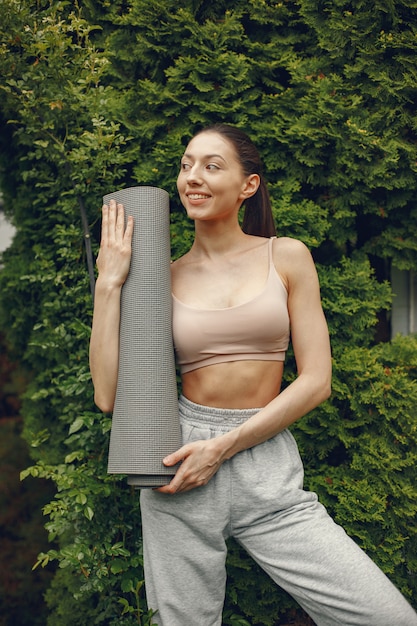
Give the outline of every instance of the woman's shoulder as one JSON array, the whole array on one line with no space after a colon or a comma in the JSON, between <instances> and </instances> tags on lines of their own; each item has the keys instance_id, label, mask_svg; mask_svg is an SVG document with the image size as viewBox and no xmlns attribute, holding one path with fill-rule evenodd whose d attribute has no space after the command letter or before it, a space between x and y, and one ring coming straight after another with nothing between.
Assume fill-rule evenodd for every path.
<instances>
[{"instance_id":1,"label":"woman's shoulder","mask_svg":"<svg viewBox=\"0 0 417 626\"><path fill-rule=\"evenodd\" d=\"M296 257L301 257L311 256L310 252L306 245L300 240L293 238L284 236L282 237L277 237L273 238L273 249L274 255L286 255L284 256L290 255L292 261Z\"/></svg>"},{"instance_id":2,"label":"woman's shoulder","mask_svg":"<svg viewBox=\"0 0 417 626\"><path fill-rule=\"evenodd\" d=\"M307 246L301 241L297 239L289 237L276 237L273 242L273 259L276 269L283 279L286 284L290 284L293 280L308 274L310 269L315 274L315 265L311 254Z\"/></svg>"}]
</instances>

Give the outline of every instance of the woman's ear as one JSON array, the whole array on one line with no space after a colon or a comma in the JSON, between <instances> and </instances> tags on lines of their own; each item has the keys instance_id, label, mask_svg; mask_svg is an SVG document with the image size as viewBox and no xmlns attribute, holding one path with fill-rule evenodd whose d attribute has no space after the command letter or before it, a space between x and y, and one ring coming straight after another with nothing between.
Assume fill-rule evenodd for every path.
<instances>
[{"instance_id":1,"label":"woman's ear","mask_svg":"<svg viewBox=\"0 0 417 626\"><path fill-rule=\"evenodd\" d=\"M250 174L245 180L242 191L242 199L243 201L252 196L256 193L259 187L260 183L260 176L257 174Z\"/></svg>"}]
</instances>

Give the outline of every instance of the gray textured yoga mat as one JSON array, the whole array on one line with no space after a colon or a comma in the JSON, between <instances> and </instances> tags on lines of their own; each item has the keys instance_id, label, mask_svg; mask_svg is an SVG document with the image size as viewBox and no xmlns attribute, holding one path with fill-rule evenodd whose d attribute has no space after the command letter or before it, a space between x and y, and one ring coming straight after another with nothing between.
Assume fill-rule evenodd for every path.
<instances>
[{"instance_id":1,"label":"gray textured yoga mat","mask_svg":"<svg viewBox=\"0 0 417 626\"><path fill-rule=\"evenodd\" d=\"M163 457L181 447L175 365L172 335L172 306L170 266L169 197L167 192L156 187L130 187L105 195L103 199L105 205L112 199L124 204L125 214L134 216L131 265L128 277L122 289L121 306L119 370L109 449L108 472L112 474L128 474L128 483L138 487L157 487L169 483L177 468L166 468L162 462Z\"/></svg>"}]
</instances>

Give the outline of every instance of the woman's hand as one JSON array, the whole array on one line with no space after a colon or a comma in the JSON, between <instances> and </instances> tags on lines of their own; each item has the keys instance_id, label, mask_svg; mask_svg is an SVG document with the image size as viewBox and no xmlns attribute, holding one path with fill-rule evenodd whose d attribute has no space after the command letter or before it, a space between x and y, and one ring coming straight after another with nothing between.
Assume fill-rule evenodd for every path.
<instances>
[{"instance_id":1,"label":"woman's hand","mask_svg":"<svg viewBox=\"0 0 417 626\"><path fill-rule=\"evenodd\" d=\"M125 226L124 208L122 204L116 204L115 200L110 200L109 205L103 205L102 212L102 229L100 249L97 259L97 266L99 273L100 280L105 280L110 286L119 287L123 285L127 277L129 271L131 258L131 246L133 230L133 219L130 215Z\"/></svg>"},{"instance_id":2,"label":"woman's hand","mask_svg":"<svg viewBox=\"0 0 417 626\"><path fill-rule=\"evenodd\" d=\"M174 453L167 456L163 461L164 465L171 466L181 463L174 477L168 485L157 489L161 493L173 494L187 491L205 485L217 471L224 460L221 446L219 445L221 437L208 440L201 440L186 444Z\"/></svg>"}]
</instances>

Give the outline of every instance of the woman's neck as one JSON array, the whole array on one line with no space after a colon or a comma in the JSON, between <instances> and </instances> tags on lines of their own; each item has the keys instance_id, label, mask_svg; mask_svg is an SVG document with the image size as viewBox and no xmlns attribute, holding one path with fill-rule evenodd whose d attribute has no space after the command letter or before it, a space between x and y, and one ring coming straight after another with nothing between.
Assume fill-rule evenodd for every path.
<instances>
[{"instance_id":1,"label":"woman's neck","mask_svg":"<svg viewBox=\"0 0 417 626\"><path fill-rule=\"evenodd\" d=\"M195 237L193 245L190 251L196 257L207 257L212 258L216 256L222 256L241 250L249 238L241 229L240 225L237 223L233 227L229 225L225 226L218 223L202 223L200 222L195 224Z\"/></svg>"}]
</instances>

